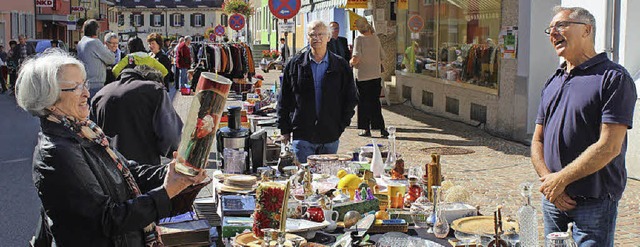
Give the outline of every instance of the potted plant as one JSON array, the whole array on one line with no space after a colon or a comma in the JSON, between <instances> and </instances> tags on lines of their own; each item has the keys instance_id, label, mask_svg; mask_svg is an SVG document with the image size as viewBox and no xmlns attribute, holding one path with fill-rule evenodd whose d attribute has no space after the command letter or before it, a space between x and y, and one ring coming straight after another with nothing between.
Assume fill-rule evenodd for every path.
<instances>
[{"instance_id":1,"label":"potted plant","mask_svg":"<svg viewBox=\"0 0 640 247\"><path fill-rule=\"evenodd\" d=\"M270 56L271 54L271 58L273 59L277 59L278 58L280 54L279 55L279 51L275 50L272 50Z\"/></svg>"},{"instance_id":2,"label":"potted plant","mask_svg":"<svg viewBox=\"0 0 640 247\"><path fill-rule=\"evenodd\" d=\"M254 8L250 3L246 2L243 0L225 0L222 7L223 11L228 14L241 14L245 16L246 17L253 15L255 9Z\"/></svg>"}]
</instances>

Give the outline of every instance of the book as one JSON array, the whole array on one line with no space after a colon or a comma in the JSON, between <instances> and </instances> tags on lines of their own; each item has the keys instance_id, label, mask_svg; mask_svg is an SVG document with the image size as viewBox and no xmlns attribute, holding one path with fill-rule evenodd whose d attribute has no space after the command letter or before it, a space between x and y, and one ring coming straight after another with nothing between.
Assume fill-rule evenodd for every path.
<instances>
[{"instance_id":1,"label":"book","mask_svg":"<svg viewBox=\"0 0 640 247\"><path fill-rule=\"evenodd\" d=\"M174 223L161 224L157 226L157 229L161 240L164 244L164 246L174 246L197 245L208 245L210 242L209 232L211 228L207 220L193 220L195 221L190 221Z\"/></svg>"}]
</instances>

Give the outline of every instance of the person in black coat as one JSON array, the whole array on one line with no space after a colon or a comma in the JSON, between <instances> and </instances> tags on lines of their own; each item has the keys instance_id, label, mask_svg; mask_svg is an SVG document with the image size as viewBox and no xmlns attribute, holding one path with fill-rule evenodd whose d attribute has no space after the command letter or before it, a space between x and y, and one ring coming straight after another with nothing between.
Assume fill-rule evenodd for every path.
<instances>
[{"instance_id":1,"label":"person in black coat","mask_svg":"<svg viewBox=\"0 0 640 247\"><path fill-rule=\"evenodd\" d=\"M177 150L180 140L183 123L174 108L162 82L162 74L155 69L145 65L124 69L120 75L120 79L102 88L92 99L92 117L104 131L106 135L113 138L115 147L126 157L139 163L160 165L162 157L171 158L172 153Z\"/></svg>"},{"instance_id":2,"label":"person in black coat","mask_svg":"<svg viewBox=\"0 0 640 247\"><path fill-rule=\"evenodd\" d=\"M166 90L169 91L169 84L174 80L173 75L171 61L162 49L163 39L161 34L156 33L152 33L147 36L147 41L149 45L150 51L149 55L155 58L159 62L168 70L168 74L164 78L163 80Z\"/></svg>"},{"instance_id":3,"label":"person in black coat","mask_svg":"<svg viewBox=\"0 0 640 247\"><path fill-rule=\"evenodd\" d=\"M90 110L88 104L89 92L83 63L65 52L53 52L27 61L23 65L16 83L16 99L19 106L34 115L40 117L41 130L33 156L33 180L43 206L42 215L51 219L50 232L48 221L44 219L40 221L38 229L48 233L35 235L53 237L57 246L146 246L158 242L158 235L155 231L155 221L171 216L173 199L180 198L180 192L189 186L203 181L206 177L204 172L192 177L179 174L174 170L175 160L168 166L146 165L127 160L115 149L99 127L88 118ZM56 78L51 81L43 78ZM42 239L37 237L34 242Z\"/></svg>"},{"instance_id":4,"label":"person in black coat","mask_svg":"<svg viewBox=\"0 0 640 247\"><path fill-rule=\"evenodd\" d=\"M336 153L338 148L340 136L349 125L355 112L355 107L358 101L357 91L354 81L352 72L348 65L346 60L327 50L327 44L329 37L327 27L322 21L312 21L307 28L310 45L310 50L293 57L284 69L280 95L278 99L278 126L282 135L279 139L286 145L292 137L292 148L299 162L305 163L309 155L317 154Z\"/></svg>"},{"instance_id":5,"label":"person in black coat","mask_svg":"<svg viewBox=\"0 0 640 247\"><path fill-rule=\"evenodd\" d=\"M339 24L335 21L330 23L331 38L327 46L330 51L345 59L347 61L351 61L351 52L349 48L347 38L339 36L340 28Z\"/></svg>"}]
</instances>

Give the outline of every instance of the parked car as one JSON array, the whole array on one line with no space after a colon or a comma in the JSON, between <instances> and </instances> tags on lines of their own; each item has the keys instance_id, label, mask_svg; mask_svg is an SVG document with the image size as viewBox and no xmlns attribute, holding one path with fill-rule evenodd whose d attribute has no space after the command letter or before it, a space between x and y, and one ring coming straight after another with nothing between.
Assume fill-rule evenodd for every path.
<instances>
[{"instance_id":1,"label":"parked car","mask_svg":"<svg viewBox=\"0 0 640 247\"><path fill-rule=\"evenodd\" d=\"M46 50L46 49L51 47L51 40L47 39L33 39L31 40L27 40L27 44L35 48L36 53L41 53ZM58 40L58 47L65 51L69 52L68 45L61 40Z\"/></svg>"}]
</instances>

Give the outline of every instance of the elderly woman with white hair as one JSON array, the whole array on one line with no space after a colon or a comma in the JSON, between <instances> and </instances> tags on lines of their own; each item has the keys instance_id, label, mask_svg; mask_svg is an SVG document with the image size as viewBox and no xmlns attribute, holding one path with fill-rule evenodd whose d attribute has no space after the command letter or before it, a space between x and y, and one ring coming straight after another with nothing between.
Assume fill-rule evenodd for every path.
<instances>
[{"instance_id":1,"label":"elderly woman with white hair","mask_svg":"<svg viewBox=\"0 0 640 247\"><path fill-rule=\"evenodd\" d=\"M44 210L53 223L50 230L58 246L148 246L158 242L158 236L155 230L155 222L162 218L170 216L172 210L172 199L189 186L201 182L206 178L206 174L190 177L176 173L174 169L175 160L167 166L157 166L143 165L128 161L117 151L110 146L109 140L98 126L89 120L88 88L85 69L81 61L63 52L53 52L25 62L22 67L17 78L16 95L19 106L34 115L40 117L41 130L33 159L33 177L36 188L43 205ZM43 220L40 227L45 229L49 226Z\"/></svg>"},{"instance_id":2,"label":"elderly woman with white hair","mask_svg":"<svg viewBox=\"0 0 640 247\"><path fill-rule=\"evenodd\" d=\"M385 124L381 110L381 105L379 97L382 88L381 83L381 77L382 59L385 55L379 39L374 33L373 28L365 18L356 19L356 27L361 34L355 38L352 57L350 63L354 70L359 97L357 116L358 120L357 125L358 129L361 129L360 136L371 136L371 129L379 129L383 138L389 135L385 128Z\"/></svg>"}]
</instances>

